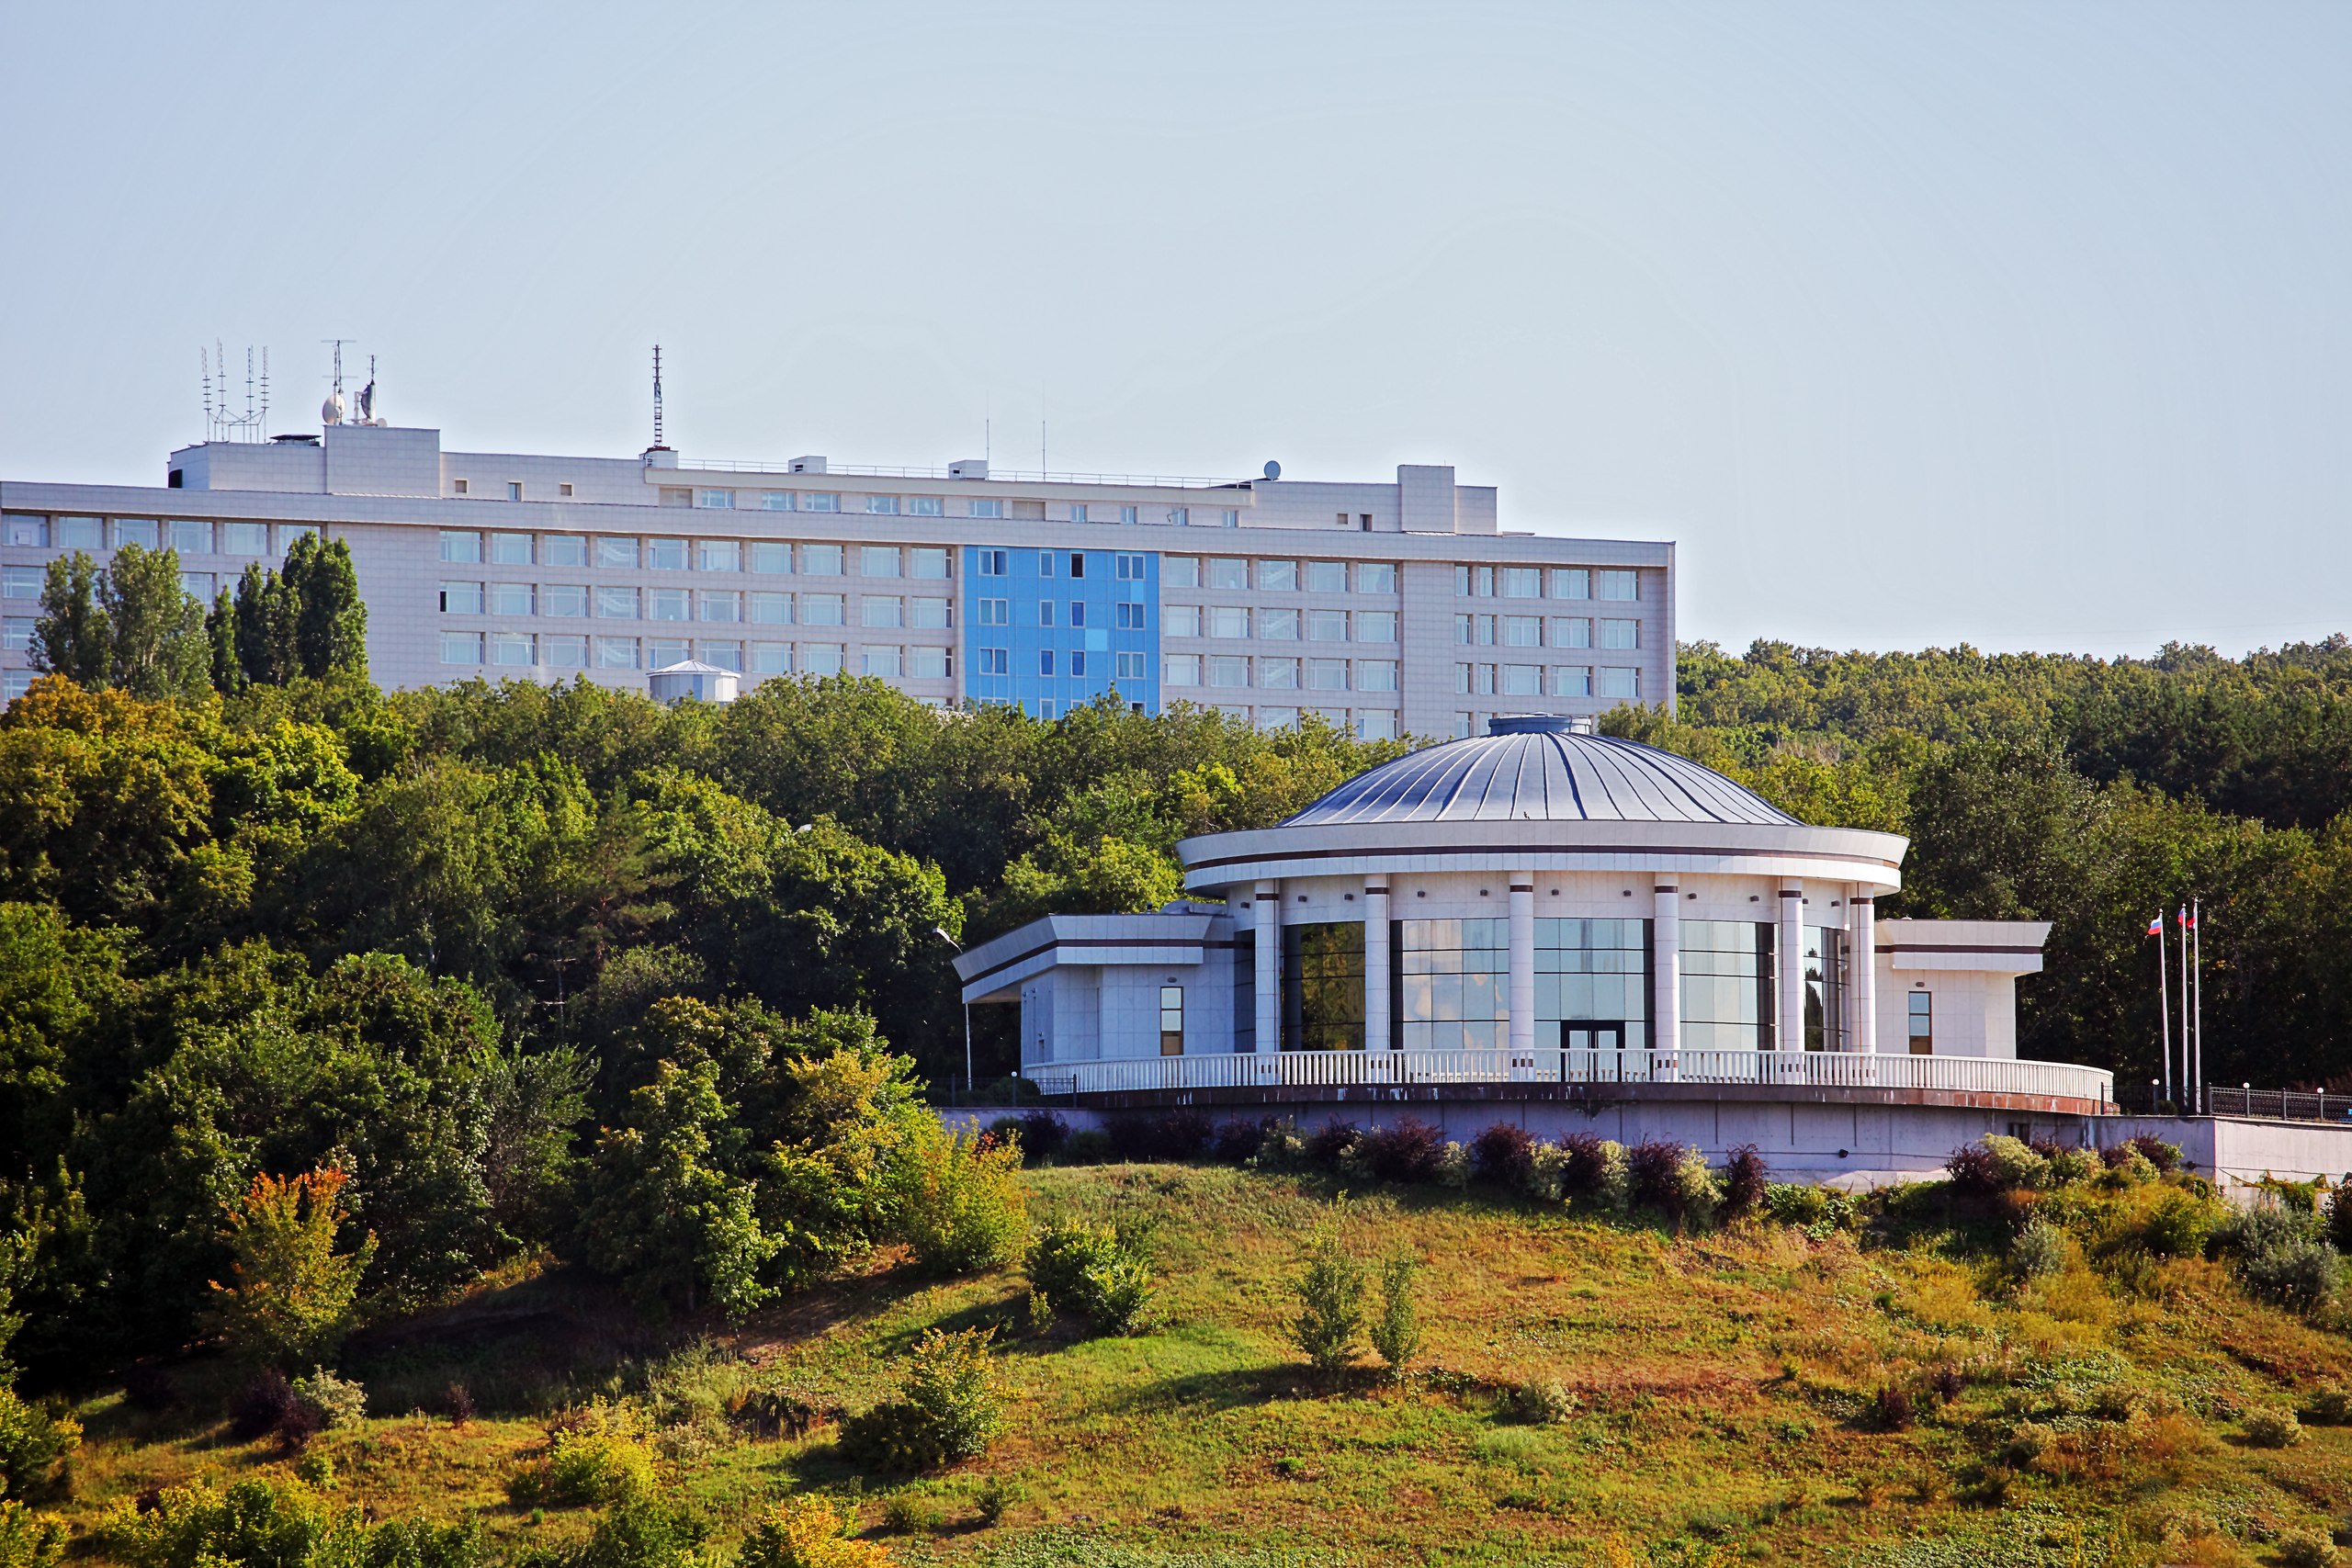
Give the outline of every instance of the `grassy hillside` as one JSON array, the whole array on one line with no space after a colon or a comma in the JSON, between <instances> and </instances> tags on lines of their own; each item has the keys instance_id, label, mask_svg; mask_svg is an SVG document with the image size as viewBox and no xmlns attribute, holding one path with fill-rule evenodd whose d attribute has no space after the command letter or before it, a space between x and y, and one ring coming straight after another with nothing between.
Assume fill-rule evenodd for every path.
<instances>
[{"instance_id":1,"label":"grassy hillside","mask_svg":"<svg viewBox=\"0 0 2352 1568\"><path fill-rule=\"evenodd\" d=\"M2304 1406L2330 1379L2352 1383L2352 1343L2336 1328L2248 1301L2218 1262L2111 1255L2099 1247L2165 1189L2073 1198L2064 1269L2019 1286L1998 1260L1999 1214L1954 1221L1941 1194L1917 1192L1850 1228L1754 1224L1695 1237L1480 1194L1399 1189L1349 1199L1345 1234L1367 1258L1403 1246L1426 1258L1424 1368L1402 1384L1365 1370L1337 1386L1316 1382L1283 1337L1305 1241L1338 1195L1330 1181L1181 1166L1122 1166L1031 1172L1033 1212L1143 1221L1162 1285L1159 1326L1135 1338L1085 1340L1033 1327L1017 1269L937 1284L888 1266L729 1331L649 1328L566 1275L517 1278L435 1315L374 1331L344 1361L368 1387L374 1419L312 1439L309 1472L379 1516L478 1511L507 1551L581 1540L591 1513L510 1506L504 1483L543 1440L548 1413L597 1394L628 1401L656 1422L664 1483L702 1511L723 1547L771 1497L816 1486L848 1495L899 1562L1229 1562L2091 1563L2294 1562L2284 1530L2329 1531L2352 1506L2352 1427L2311 1425L2290 1447L2256 1447L2246 1419L2260 1408ZM984 1461L902 1484L853 1475L826 1420L801 1438L760 1436L726 1413L746 1386L787 1391L822 1411L862 1408L884 1390L890 1359L930 1325L1005 1325L1001 1357L1017 1394L1008 1432ZM140 1410L117 1391L89 1401L72 1519L85 1527L151 1487L296 1468L274 1442L234 1443L219 1424L226 1369L201 1361L173 1369L174 1404ZM1552 1421L1527 1420L1512 1391L1557 1384ZM976 1501L993 1478L1012 1501L992 1528L978 1523Z\"/></svg>"}]
</instances>

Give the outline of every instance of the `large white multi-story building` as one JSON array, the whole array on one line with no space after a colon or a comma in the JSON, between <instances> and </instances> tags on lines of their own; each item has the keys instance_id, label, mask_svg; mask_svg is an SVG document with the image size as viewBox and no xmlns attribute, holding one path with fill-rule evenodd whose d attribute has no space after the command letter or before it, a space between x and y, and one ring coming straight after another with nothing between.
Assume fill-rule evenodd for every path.
<instances>
[{"instance_id":1,"label":"large white multi-story building","mask_svg":"<svg viewBox=\"0 0 2352 1568\"><path fill-rule=\"evenodd\" d=\"M691 658L742 672L746 686L775 674L869 673L939 705L1012 701L1045 717L1111 693L1148 711L1188 700L1275 728L1318 712L1366 736L1479 734L1494 713L1584 714L1674 696L1674 557L1671 543L1579 539L1501 530L1495 489L1457 484L1452 467L1400 465L1393 481L1225 480L994 472L978 461L933 469L844 468L813 456L778 464L693 462L661 446L627 459L446 452L436 430L329 423L320 435L200 443L172 453L161 489L0 479L5 692L17 695L31 680L30 640L46 562L77 548L101 558L124 543L176 548L189 590L208 602L252 560L275 565L294 536L311 529L348 541L368 609L370 669L389 687L476 678L588 679L643 690L650 671Z\"/></svg>"}]
</instances>

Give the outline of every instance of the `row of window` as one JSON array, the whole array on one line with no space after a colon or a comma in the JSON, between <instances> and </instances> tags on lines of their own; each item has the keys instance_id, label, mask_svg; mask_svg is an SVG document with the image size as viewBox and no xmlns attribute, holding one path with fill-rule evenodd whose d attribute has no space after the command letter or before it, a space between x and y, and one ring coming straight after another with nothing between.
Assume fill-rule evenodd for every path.
<instances>
[{"instance_id":1,"label":"row of window","mask_svg":"<svg viewBox=\"0 0 2352 1568\"><path fill-rule=\"evenodd\" d=\"M1042 678L1101 679L1106 676L1116 681L1139 682L1147 681L1147 656L1139 652L1107 653L1098 650L1046 649L1036 650L1036 674ZM1010 676L1012 672L1011 649L1003 648L983 647L975 650L977 676Z\"/></svg>"},{"instance_id":2,"label":"row of window","mask_svg":"<svg viewBox=\"0 0 2352 1568\"><path fill-rule=\"evenodd\" d=\"M439 607L446 614L637 620L822 626L847 626L850 596L839 593L677 589L577 584L446 581L439 584ZM859 595L856 625L881 628L952 629L955 604L947 598Z\"/></svg>"},{"instance_id":3,"label":"row of window","mask_svg":"<svg viewBox=\"0 0 2352 1568\"><path fill-rule=\"evenodd\" d=\"M1086 601L1041 600L1035 603L1035 625L1045 628L1102 626L1106 625L1116 630L1140 632L1148 630L1148 607L1145 603L1123 601L1109 605L1110 620L1103 620L1102 604L1091 608ZM1007 626L1012 621L1010 599L982 598L974 601L976 623L982 626Z\"/></svg>"},{"instance_id":4,"label":"row of window","mask_svg":"<svg viewBox=\"0 0 2352 1568\"><path fill-rule=\"evenodd\" d=\"M442 530L439 536L439 558L446 563L669 570L786 575L845 576L853 547L842 544L566 535ZM859 576L944 580L951 578L953 551L945 547L868 546L854 547Z\"/></svg>"},{"instance_id":5,"label":"row of window","mask_svg":"<svg viewBox=\"0 0 2352 1568\"><path fill-rule=\"evenodd\" d=\"M821 676L842 673L849 653L842 644L674 639L495 631L492 632L445 632L439 637L442 665L568 670L657 670L693 658L722 669L757 675L804 673ZM858 650L860 673L882 678L953 679L955 674L955 652L944 647L865 646Z\"/></svg>"},{"instance_id":6,"label":"row of window","mask_svg":"<svg viewBox=\"0 0 2352 1568\"><path fill-rule=\"evenodd\" d=\"M1207 706L1207 710L1269 732L1294 728L1306 716L1316 716L1365 739L1396 739L1399 734L1397 711L1391 709L1353 709L1320 706L1254 706L1219 704ZM1040 716L1052 717L1048 711Z\"/></svg>"},{"instance_id":7,"label":"row of window","mask_svg":"<svg viewBox=\"0 0 2352 1568\"><path fill-rule=\"evenodd\" d=\"M1087 576L1087 557L1084 551L1059 551L1048 549L1015 552L1000 547L975 550L977 575L985 578L1004 578L1012 575L1012 565L1016 556L1034 568L1038 580L1051 580L1064 575L1072 580L1081 580ZM1148 555L1140 552L1112 552L1114 581L1142 583L1148 580Z\"/></svg>"},{"instance_id":8,"label":"row of window","mask_svg":"<svg viewBox=\"0 0 2352 1568\"><path fill-rule=\"evenodd\" d=\"M271 525L260 523L62 516L8 513L0 527L0 536L12 547L50 547L95 551L133 545L149 549L172 548L185 557L214 554L264 558L272 556ZM277 525L276 554L281 556L296 538L318 532L312 525Z\"/></svg>"},{"instance_id":9,"label":"row of window","mask_svg":"<svg viewBox=\"0 0 2352 1568\"><path fill-rule=\"evenodd\" d=\"M1162 561L1162 583L1170 588L1249 589L1254 583L1259 592L1344 592L1394 594L1396 591L1396 563L1381 561L1276 560L1168 556Z\"/></svg>"},{"instance_id":10,"label":"row of window","mask_svg":"<svg viewBox=\"0 0 2352 1568\"><path fill-rule=\"evenodd\" d=\"M950 514L950 501L944 497L764 490L751 493L729 488L664 487L660 496L663 503L708 509L939 517ZM954 514L973 519L1059 520L1080 523L1132 525L1151 522L1181 526L1195 525L1238 527L1239 510L1155 505L1147 509L1132 504L1078 502L1049 503L1040 501L1012 501L1010 513L1003 497L962 497L954 501Z\"/></svg>"},{"instance_id":11,"label":"row of window","mask_svg":"<svg viewBox=\"0 0 2352 1568\"><path fill-rule=\"evenodd\" d=\"M1170 637L1250 638L1253 636L1261 640L1289 641L1303 640L1327 642L1395 643L1397 639L1398 615L1392 611L1310 610L1170 604L1163 609L1163 634Z\"/></svg>"},{"instance_id":12,"label":"row of window","mask_svg":"<svg viewBox=\"0 0 2352 1568\"><path fill-rule=\"evenodd\" d=\"M1599 639L1595 641L1595 620L1583 616L1555 616L1472 615L1455 615L1455 643L1460 646L1577 649L1634 649L1641 646L1638 621L1604 618L1598 621Z\"/></svg>"},{"instance_id":13,"label":"row of window","mask_svg":"<svg viewBox=\"0 0 2352 1568\"><path fill-rule=\"evenodd\" d=\"M1531 599L1546 597L1564 600L1638 601L1638 573L1631 569L1599 569L1476 566L1456 564L1455 591L1458 596L1495 597Z\"/></svg>"},{"instance_id":14,"label":"row of window","mask_svg":"<svg viewBox=\"0 0 2352 1568\"><path fill-rule=\"evenodd\" d=\"M1458 694L1576 698L1598 696L1611 699L1640 700L1641 692L1640 670L1634 667L1561 665L1465 663L1455 665L1455 690Z\"/></svg>"},{"instance_id":15,"label":"row of window","mask_svg":"<svg viewBox=\"0 0 2352 1568\"><path fill-rule=\"evenodd\" d=\"M1168 654L1163 660L1163 683L1170 687L1258 687L1261 689L1396 692L1399 666L1396 660L1261 657L1255 659L1223 655Z\"/></svg>"}]
</instances>

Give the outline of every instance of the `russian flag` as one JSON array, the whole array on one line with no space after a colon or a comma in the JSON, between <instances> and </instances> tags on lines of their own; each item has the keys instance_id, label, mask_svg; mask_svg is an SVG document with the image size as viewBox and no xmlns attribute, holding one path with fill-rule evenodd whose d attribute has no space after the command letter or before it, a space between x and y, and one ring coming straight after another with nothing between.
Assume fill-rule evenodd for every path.
<instances>
[{"instance_id":1,"label":"russian flag","mask_svg":"<svg viewBox=\"0 0 2352 1568\"><path fill-rule=\"evenodd\" d=\"M2162 919L2160 914L2150 921L2144 934L2149 935L2162 935Z\"/></svg>"},{"instance_id":2,"label":"russian flag","mask_svg":"<svg viewBox=\"0 0 2352 1568\"><path fill-rule=\"evenodd\" d=\"M2196 924L2196 917L2184 907L2180 911L2178 917L2178 922L2184 930L2189 930L2194 928Z\"/></svg>"}]
</instances>

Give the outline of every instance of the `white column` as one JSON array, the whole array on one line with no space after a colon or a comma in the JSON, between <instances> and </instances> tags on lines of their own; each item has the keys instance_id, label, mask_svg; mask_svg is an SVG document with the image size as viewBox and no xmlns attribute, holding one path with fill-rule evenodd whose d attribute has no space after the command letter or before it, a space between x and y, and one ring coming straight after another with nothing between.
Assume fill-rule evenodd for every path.
<instances>
[{"instance_id":1,"label":"white column","mask_svg":"<svg viewBox=\"0 0 2352 1568\"><path fill-rule=\"evenodd\" d=\"M1867 1053L1876 1051L1874 898L1864 893L1849 899L1849 926L1848 945L1849 964L1849 986L1853 1019L1849 1038L1851 1050Z\"/></svg>"},{"instance_id":2,"label":"white column","mask_svg":"<svg viewBox=\"0 0 2352 1568\"><path fill-rule=\"evenodd\" d=\"M1368 880L1363 890L1364 904L1365 1007L1365 1050L1370 1052L1392 1049L1394 1043L1390 1028L1392 1008L1389 892L1385 877Z\"/></svg>"},{"instance_id":3,"label":"white column","mask_svg":"<svg viewBox=\"0 0 2352 1568\"><path fill-rule=\"evenodd\" d=\"M1281 886L1277 881L1258 882L1253 897L1254 935L1256 1051L1265 1055L1281 1049L1281 1004L1280 976Z\"/></svg>"},{"instance_id":4,"label":"white column","mask_svg":"<svg viewBox=\"0 0 2352 1568\"><path fill-rule=\"evenodd\" d=\"M1680 1049L1680 969L1679 887L1673 884L1655 885L1653 966L1655 982L1651 1044L1659 1051L1675 1051Z\"/></svg>"},{"instance_id":5,"label":"white column","mask_svg":"<svg viewBox=\"0 0 2352 1568\"><path fill-rule=\"evenodd\" d=\"M1792 882L1782 884L1779 891L1778 930L1776 935L1779 1032L1778 1048L1784 1051L1804 1050L1804 985L1803 885Z\"/></svg>"},{"instance_id":6,"label":"white column","mask_svg":"<svg viewBox=\"0 0 2352 1568\"><path fill-rule=\"evenodd\" d=\"M1535 1049L1533 886L1532 872L1510 874L1508 909L1508 1041L1514 1056L1524 1057Z\"/></svg>"}]
</instances>

